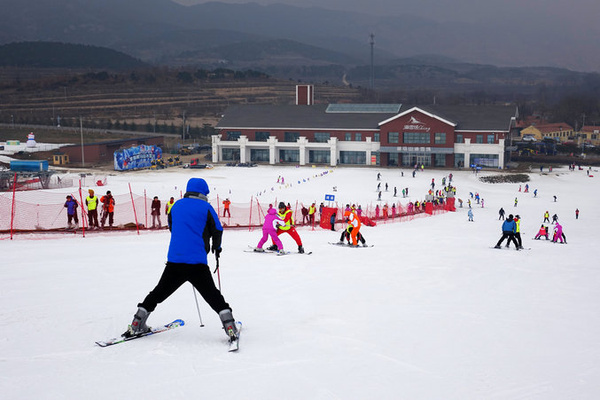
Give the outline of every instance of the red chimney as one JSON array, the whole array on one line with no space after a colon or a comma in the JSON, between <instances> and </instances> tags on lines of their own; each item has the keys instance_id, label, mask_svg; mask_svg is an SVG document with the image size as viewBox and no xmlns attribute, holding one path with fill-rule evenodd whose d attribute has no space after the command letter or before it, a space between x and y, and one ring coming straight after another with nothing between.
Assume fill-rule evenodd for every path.
<instances>
[{"instance_id":1,"label":"red chimney","mask_svg":"<svg viewBox=\"0 0 600 400\"><path fill-rule=\"evenodd\" d=\"M314 85L296 85L296 105L313 105L314 101Z\"/></svg>"}]
</instances>

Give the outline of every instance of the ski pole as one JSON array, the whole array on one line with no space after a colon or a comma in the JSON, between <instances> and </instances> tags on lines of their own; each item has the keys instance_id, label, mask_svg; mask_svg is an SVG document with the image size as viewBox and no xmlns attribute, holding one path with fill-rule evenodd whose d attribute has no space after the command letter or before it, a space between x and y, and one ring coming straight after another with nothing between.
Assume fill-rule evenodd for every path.
<instances>
[{"instance_id":1,"label":"ski pole","mask_svg":"<svg viewBox=\"0 0 600 400\"><path fill-rule=\"evenodd\" d=\"M204 327L198 302L196 291L195 287L192 285L193 292L194 294L195 302L199 318L200 322L200 327Z\"/></svg>"},{"instance_id":2,"label":"ski pole","mask_svg":"<svg viewBox=\"0 0 600 400\"><path fill-rule=\"evenodd\" d=\"M217 273L218 281L219 292L220 291L221 291L220 271L219 270L219 257L220 256L216 255L216 267L214 273Z\"/></svg>"}]
</instances>

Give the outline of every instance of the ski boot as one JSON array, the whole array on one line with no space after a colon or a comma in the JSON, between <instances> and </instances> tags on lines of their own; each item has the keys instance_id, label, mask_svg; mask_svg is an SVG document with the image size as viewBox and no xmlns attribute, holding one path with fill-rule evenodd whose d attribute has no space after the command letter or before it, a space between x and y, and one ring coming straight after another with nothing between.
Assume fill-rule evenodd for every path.
<instances>
[{"instance_id":1,"label":"ski boot","mask_svg":"<svg viewBox=\"0 0 600 400\"><path fill-rule=\"evenodd\" d=\"M301 255L302 254L304 253L304 249L302 245L298 246L298 251Z\"/></svg>"},{"instance_id":2,"label":"ski boot","mask_svg":"<svg viewBox=\"0 0 600 400\"><path fill-rule=\"evenodd\" d=\"M272 245L268 247L267 246L267 250L272 251L277 251L278 249L277 245L274 244Z\"/></svg>"},{"instance_id":3,"label":"ski boot","mask_svg":"<svg viewBox=\"0 0 600 400\"><path fill-rule=\"evenodd\" d=\"M146 309L142 307L138 307L138 310L134 316L133 320L131 324L126 332L121 335L124 337L130 337L139 335L150 331L150 327L146 326L146 321L150 313Z\"/></svg>"},{"instance_id":4,"label":"ski boot","mask_svg":"<svg viewBox=\"0 0 600 400\"><path fill-rule=\"evenodd\" d=\"M219 312L219 316L223 324L226 333L229 338L230 342L237 340L237 329L236 324L230 309L225 309Z\"/></svg>"},{"instance_id":5,"label":"ski boot","mask_svg":"<svg viewBox=\"0 0 600 400\"><path fill-rule=\"evenodd\" d=\"M503 248L500 246L502 245L497 245L495 246L494 247L494 248L499 249Z\"/></svg>"},{"instance_id":6,"label":"ski boot","mask_svg":"<svg viewBox=\"0 0 600 400\"><path fill-rule=\"evenodd\" d=\"M255 249L254 247L254 252L263 252L264 254L265 250L262 248L256 247Z\"/></svg>"}]
</instances>

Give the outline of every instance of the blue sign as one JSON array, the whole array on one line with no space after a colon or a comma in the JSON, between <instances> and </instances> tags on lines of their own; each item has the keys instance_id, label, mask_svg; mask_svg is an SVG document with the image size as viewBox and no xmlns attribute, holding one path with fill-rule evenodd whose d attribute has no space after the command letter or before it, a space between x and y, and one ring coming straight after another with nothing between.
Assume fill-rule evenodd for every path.
<instances>
[{"instance_id":1,"label":"blue sign","mask_svg":"<svg viewBox=\"0 0 600 400\"><path fill-rule=\"evenodd\" d=\"M334 201L335 199L335 195L330 194L326 194L325 197L325 201Z\"/></svg>"},{"instance_id":2,"label":"blue sign","mask_svg":"<svg viewBox=\"0 0 600 400\"><path fill-rule=\"evenodd\" d=\"M152 166L152 162L162 157L162 151L160 147L153 145L141 145L125 149L119 150L114 152L114 169L119 171L144 168L148 168Z\"/></svg>"}]
</instances>

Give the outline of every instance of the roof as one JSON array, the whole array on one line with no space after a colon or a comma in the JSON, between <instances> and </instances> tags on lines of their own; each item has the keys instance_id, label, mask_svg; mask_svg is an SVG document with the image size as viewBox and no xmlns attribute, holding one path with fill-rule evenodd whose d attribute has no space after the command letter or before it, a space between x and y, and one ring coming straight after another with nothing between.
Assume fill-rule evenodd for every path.
<instances>
[{"instance_id":1,"label":"roof","mask_svg":"<svg viewBox=\"0 0 600 400\"><path fill-rule=\"evenodd\" d=\"M542 133L550 133L564 131L572 131L573 129L569 124L565 123L552 123L548 124L544 124L532 125L532 127L533 127Z\"/></svg>"},{"instance_id":2,"label":"roof","mask_svg":"<svg viewBox=\"0 0 600 400\"><path fill-rule=\"evenodd\" d=\"M512 118L517 116L517 106L494 105L472 106L467 105L449 106L432 105L415 107L410 105L396 104L385 107L378 105L371 107L360 105L355 108L349 107L347 112L342 112L343 108L337 107L338 112L326 112L330 105L322 104L314 105L235 105L228 107L222 118L215 127L219 129L231 130L242 129L282 129L299 130L303 129L318 130L379 130L379 123L392 119L414 108L455 125L455 130L485 130L508 131Z\"/></svg>"}]
</instances>

